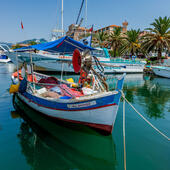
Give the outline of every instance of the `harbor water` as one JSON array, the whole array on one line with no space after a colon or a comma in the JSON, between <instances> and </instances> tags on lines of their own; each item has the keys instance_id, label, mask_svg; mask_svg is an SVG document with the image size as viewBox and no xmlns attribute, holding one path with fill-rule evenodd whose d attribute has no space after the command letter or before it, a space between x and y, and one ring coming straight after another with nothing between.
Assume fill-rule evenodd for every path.
<instances>
[{"instance_id":1,"label":"harbor water","mask_svg":"<svg viewBox=\"0 0 170 170\"><path fill-rule=\"evenodd\" d=\"M94 130L83 126L57 122L59 123L49 121L30 108L19 100L8 93L11 81L10 77L14 69L14 65L9 63L10 64L0 64L0 170L28 170L32 169L41 170L62 170L101 169L124 170L123 145L123 136L122 132L123 126L123 113L122 100L120 103L119 109L113 131L112 135L106 136L100 134ZM159 134L151 127L126 103L126 154L127 170L170 170L170 142ZM146 76L142 74L130 74L126 76L124 87L124 92L126 97L140 113L150 121L155 126L169 137L170 137L170 79L156 77ZM110 75L107 77L110 89L115 87L115 79L120 75ZM78 76L64 75L64 79L72 77L76 80Z\"/></svg>"}]
</instances>

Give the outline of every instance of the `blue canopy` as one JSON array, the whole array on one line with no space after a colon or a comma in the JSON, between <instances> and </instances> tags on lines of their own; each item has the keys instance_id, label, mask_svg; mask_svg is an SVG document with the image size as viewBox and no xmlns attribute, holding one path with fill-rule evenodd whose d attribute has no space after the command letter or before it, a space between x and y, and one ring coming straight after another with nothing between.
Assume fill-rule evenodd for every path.
<instances>
[{"instance_id":1,"label":"blue canopy","mask_svg":"<svg viewBox=\"0 0 170 170\"><path fill-rule=\"evenodd\" d=\"M57 52L62 53L74 53L72 52L76 49L79 49L81 51L86 50L84 49L94 50L94 48L87 46L82 43L80 43L80 42L73 39L67 36L63 37L55 41L53 41L46 43L39 44L26 47L22 48L15 49L14 51L24 51L37 49L35 50L41 50L50 52L55 53Z\"/></svg>"}]
</instances>

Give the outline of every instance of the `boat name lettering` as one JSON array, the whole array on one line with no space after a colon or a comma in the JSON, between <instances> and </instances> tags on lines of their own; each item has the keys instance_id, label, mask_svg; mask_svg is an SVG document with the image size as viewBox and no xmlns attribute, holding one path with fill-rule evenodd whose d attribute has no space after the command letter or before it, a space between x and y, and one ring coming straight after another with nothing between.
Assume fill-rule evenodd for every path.
<instances>
[{"instance_id":1,"label":"boat name lettering","mask_svg":"<svg viewBox=\"0 0 170 170\"><path fill-rule=\"evenodd\" d=\"M90 102L83 103L77 104L68 104L67 107L70 108L74 108L87 107L89 106L96 105L96 101L92 101Z\"/></svg>"},{"instance_id":2,"label":"boat name lettering","mask_svg":"<svg viewBox=\"0 0 170 170\"><path fill-rule=\"evenodd\" d=\"M69 56L60 56L57 58L62 59L71 59L71 57Z\"/></svg>"}]
</instances>

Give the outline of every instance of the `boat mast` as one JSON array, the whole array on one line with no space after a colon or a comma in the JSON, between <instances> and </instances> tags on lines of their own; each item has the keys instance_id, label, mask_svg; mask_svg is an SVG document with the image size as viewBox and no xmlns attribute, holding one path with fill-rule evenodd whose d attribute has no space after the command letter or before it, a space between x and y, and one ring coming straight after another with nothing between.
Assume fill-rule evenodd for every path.
<instances>
[{"instance_id":1,"label":"boat mast","mask_svg":"<svg viewBox=\"0 0 170 170\"><path fill-rule=\"evenodd\" d=\"M63 0L62 0L61 13L61 20L62 32L62 37L64 35L64 31L63 22Z\"/></svg>"},{"instance_id":2,"label":"boat mast","mask_svg":"<svg viewBox=\"0 0 170 170\"><path fill-rule=\"evenodd\" d=\"M85 0L85 29L86 27L85 31L85 35L86 35L87 23L87 0Z\"/></svg>"}]
</instances>

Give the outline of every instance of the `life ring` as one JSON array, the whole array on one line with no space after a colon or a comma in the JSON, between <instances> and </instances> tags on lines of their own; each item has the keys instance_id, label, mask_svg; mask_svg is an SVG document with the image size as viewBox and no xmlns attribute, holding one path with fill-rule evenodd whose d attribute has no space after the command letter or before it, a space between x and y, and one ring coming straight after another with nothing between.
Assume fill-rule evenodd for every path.
<instances>
[{"instance_id":1,"label":"life ring","mask_svg":"<svg viewBox=\"0 0 170 170\"><path fill-rule=\"evenodd\" d=\"M72 62L75 73L78 73L80 71L81 67L81 57L80 53L78 49L75 49L73 53Z\"/></svg>"}]
</instances>

